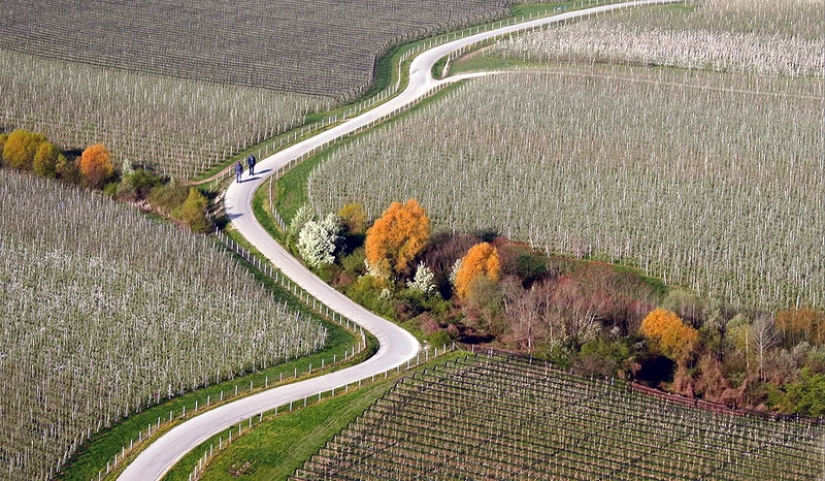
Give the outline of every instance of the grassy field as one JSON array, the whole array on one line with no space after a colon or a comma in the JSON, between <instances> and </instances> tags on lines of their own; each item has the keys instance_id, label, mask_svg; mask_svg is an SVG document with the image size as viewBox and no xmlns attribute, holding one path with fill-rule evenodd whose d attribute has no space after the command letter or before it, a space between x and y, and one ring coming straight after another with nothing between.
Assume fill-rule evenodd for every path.
<instances>
[{"instance_id":1,"label":"grassy field","mask_svg":"<svg viewBox=\"0 0 825 481\"><path fill-rule=\"evenodd\" d=\"M310 175L307 191L318 212L334 212L347 202L361 201L373 217L393 200L415 197L427 209L437 229L470 232L492 228L510 238L527 241L546 250L622 262L644 269L648 273L733 302L760 306L793 305L799 302L821 305L824 293L821 233L825 227L820 193L823 187L822 85L813 80L635 68L585 67L491 77L469 84L454 96L387 129L380 130L340 150Z\"/></svg>"},{"instance_id":2,"label":"grassy field","mask_svg":"<svg viewBox=\"0 0 825 481\"><path fill-rule=\"evenodd\" d=\"M327 341L327 330L316 320L277 299L238 264L232 261L209 239L188 234L171 225L152 222L132 209L66 186L2 170L0 176L0 298L4 321L0 327L0 379L5 387L0 403L5 435L0 443L0 472L9 479L43 479L51 476L91 434L159 401L208 384L213 384L321 349Z\"/></svg>"},{"instance_id":3,"label":"grassy field","mask_svg":"<svg viewBox=\"0 0 825 481\"><path fill-rule=\"evenodd\" d=\"M753 481L813 480L823 473L823 426L793 421L771 421L694 409L629 390L623 382L579 377L529 359L474 354L405 379L342 431L290 478L294 481L368 479L415 479L582 480L605 479L674 481L695 479Z\"/></svg>"}]
</instances>

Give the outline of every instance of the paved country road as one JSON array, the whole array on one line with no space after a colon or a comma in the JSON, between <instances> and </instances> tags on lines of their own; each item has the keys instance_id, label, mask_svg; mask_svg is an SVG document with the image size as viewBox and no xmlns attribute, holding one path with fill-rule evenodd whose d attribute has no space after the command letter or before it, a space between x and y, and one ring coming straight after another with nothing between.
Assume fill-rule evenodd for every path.
<instances>
[{"instance_id":1,"label":"paved country road","mask_svg":"<svg viewBox=\"0 0 825 481\"><path fill-rule=\"evenodd\" d=\"M373 314L334 290L304 267L273 239L255 219L251 205L253 193L263 180L294 158L398 111L418 101L443 84L484 74L470 74L436 81L431 75L432 66L441 58L461 48L492 37L616 9L655 4L679 3L683 0L645 0L590 8L504 27L455 40L421 53L411 63L409 84L402 93L373 109L290 147L258 162L256 169L260 174L250 178L245 172L241 183L233 182L226 192L225 201L226 212L235 228L253 245L287 276L331 309L361 325L378 339L380 347L375 355L361 364L315 378L276 388L232 402L199 415L169 431L140 453L118 479L122 481L158 480L187 453L213 436L259 413L377 374L401 365L415 357L421 347L416 339L398 326Z\"/></svg>"}]
</instances>

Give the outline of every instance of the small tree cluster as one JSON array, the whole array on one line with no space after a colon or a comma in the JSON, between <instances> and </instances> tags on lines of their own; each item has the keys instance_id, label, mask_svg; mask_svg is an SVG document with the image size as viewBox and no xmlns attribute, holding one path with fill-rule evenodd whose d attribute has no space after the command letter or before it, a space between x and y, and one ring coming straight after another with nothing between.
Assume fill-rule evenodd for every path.
<instances>
[{"instance_id":1,"label":"small tree cluster","mask_svg":"<svg viewBox=\"0 0 825 481\"><path fill-rule=\"evenodd\" d=\"M365 249L367 262L371 273L383 278L389 278L394 275L407 273L411 262L421 253L428 243L430 232L430 222L425 211L415 199L409 199L406 203L394 202L389 207L367 232Z\"/></svg>"},{"instance_id":2,"label":"small tree cluster","mask_svg":"<svg viewBox=\"0 0 825 481\"><path fill-rule=\"evenodd\" d=\"M46 139L44 135L23 130L16 130L9 134L0 136L0 155L4 164L17 170L32 171L39 176L53 179L57 174L57 166L60 161L66 161L57 147Z\"/></svg>"},{"instance_id":3,"label":"small tree cluster","mask_svg":"<svg viewBox=\"0 0 825 481\"><path fill-rule=\"evenodd\" d=\"M191 187L187 198L179 208L175 212L174 217L194 232L205 233L211 229L212 224L208 217L207 211L208 205L208 200L198 189Z\"/></svg>"}]
</instances>

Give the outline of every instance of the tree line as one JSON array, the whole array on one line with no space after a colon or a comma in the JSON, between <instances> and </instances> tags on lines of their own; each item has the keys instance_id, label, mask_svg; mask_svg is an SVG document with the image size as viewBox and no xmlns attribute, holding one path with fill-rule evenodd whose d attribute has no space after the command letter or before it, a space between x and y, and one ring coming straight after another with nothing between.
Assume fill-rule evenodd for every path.
<instances>
[{"instance_id":1,"label":"tree line","mask_svg":"<svg viewBox=\"0 0 825 481\"><path fill-rule=\"evenodd\" d=\"M103 193L118 200L134 204L145 210L151 210L170 218L181 225L193 231L203 233L210 231L212 226L207 213L208 200L198 189L186 186L144 168L135 168L127 160L120 170L116 169L109 151L103 143L93 144L80 151L72 150L65 151L60 149L43 134L18 129L8 133L0 133L0 165L20 171L29 172L40 177L59 180Z\"/></svg>"},{"instance_id":2,"label":"tree line","mask_svg":"<svg viewBox=\"0 0 825 481\"><path fill-rule=\"evenodd\" d=\"M454 341L513 350L610 377L616 376L673 392L741 408L756 408L815 415L825 414L825 398L818 395L825 386L825 312L802 306L772 312L732 305L644 275L635 270L611 264L543 253L490 231L473 234L431 233L427 211L413 198L403 203L395 201L371 223L361 203L349 203L320 220L307 205L299 209L289 225L287 245L323 278L355 300L405 326L433 345Z\"/></svg>"}]
</instances>

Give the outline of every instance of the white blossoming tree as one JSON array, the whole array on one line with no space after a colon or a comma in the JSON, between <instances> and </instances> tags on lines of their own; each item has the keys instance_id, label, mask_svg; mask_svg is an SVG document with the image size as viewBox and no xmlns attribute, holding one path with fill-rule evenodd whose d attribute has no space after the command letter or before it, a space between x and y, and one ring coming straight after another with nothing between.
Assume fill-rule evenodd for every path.
<instances>
[{"instance_id":1,"label":"white blossoming tree","mask_svg":"<svg viewBox=\"0 0 825 481\"><path fill-rule=\"evenodd\" d=\"M460 258L458 259L457 259L453 266L449 275L449 280L451 285L455 287L455 284L458 272L461 267L462 263L462 259Z\"/></svg>"},{"instance_id":2,"label":"white blossoming tree","mask_svg":"<svg viewBox=\"0 0 825 481\"><path fill-rule=\"evenodd\" d=\"M322 221L318 221L310 220L305 223L298 236L298 250L305 262L313 268L317 268L323 265L332 264L335 260L334 254L339 240L340 224L340 218L334 214L330 214Z\"/></svg>"},{"instance_id":3,"label":"white blossoming tree","mask_svg":"<svg viewBox=\"0 0 825 481\"><path fill-rule=\"evenodd\" d=\"M436 288L433 272L423 263L418 264L413 280L407 282L408 287L411 289L417 290L427 295L434 293Z\"/></svg>"},{"instance_id":4,"label":"white blossoming tree","mask_svg":"<svg viewBox=\"0 0 825 481\"><path fill-rule=\"evenodd\" d=\"M303 204L298 210L291 221L288 228L288 236L287 243L290 245L297 240L299 234L303 229L307 222L312 221L315 215L308 204Z\"/></svg>"}]
</instances>

